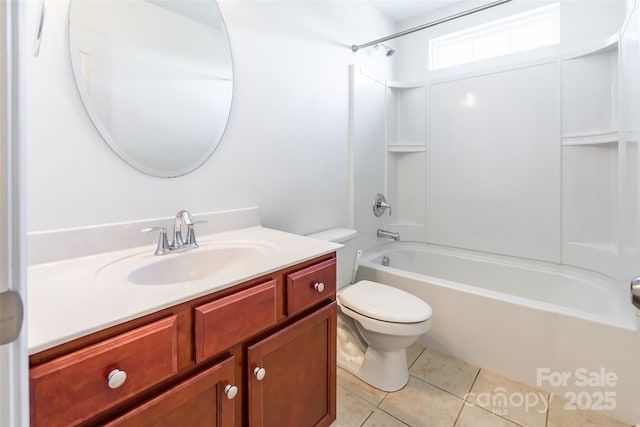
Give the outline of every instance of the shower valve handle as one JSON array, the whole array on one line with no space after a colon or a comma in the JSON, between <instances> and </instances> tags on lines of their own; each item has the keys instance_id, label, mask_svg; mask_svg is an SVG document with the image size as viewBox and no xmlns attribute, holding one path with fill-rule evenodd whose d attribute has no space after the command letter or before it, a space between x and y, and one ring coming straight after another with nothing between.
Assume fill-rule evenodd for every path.
<instances>
[{"instance_id":1,"label":"shower valve handle","mask_svg":"<svg viewBox=\"0 0 640 427\"><path fill-rule=\"evenodd\" d=\"M392 211L391 206L387 203L384 194L378 193L375 197L373 203L373 212L376 217L381 217L386 209L390 210L389 211L389 217Z\"/></svg>"}]
</instances>

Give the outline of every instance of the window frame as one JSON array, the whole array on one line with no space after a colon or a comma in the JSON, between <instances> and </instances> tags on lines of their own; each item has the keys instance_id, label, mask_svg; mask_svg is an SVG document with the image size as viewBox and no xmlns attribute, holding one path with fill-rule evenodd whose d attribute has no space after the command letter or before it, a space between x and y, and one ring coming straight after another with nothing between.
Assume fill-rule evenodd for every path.
<instances>
[{"instance_id":1,"label":"window frame","mask_svg":"<svg viewBox=\"0 0 640 427\"><path fill-rule=\"evenodd\" d=\"M499 57L545 47L556 45L560 43L560 3L556 2L551 4L513 15L478 25L462 30L436 37L429 40L429 56L428 71L436 71L457 66L476 62L487 59ZM513 49L513 31L543 23L551 23L551 42L523 49ZM508 39L508 49L504 52L478 58L476 54L475 42L491 35L499 35L507 33ZM440 56L442 49L450 48L456 46L462 46L466 43L471 43L471 56L468 60L443 65L443 60Z\"/></svg>"}]
</instances>

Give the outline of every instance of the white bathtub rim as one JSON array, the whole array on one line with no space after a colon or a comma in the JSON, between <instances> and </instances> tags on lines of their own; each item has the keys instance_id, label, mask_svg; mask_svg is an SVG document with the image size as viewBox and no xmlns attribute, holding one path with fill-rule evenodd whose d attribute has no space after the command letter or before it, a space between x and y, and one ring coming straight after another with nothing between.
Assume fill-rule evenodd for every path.
<instances>
[{"instance_id":1,"label":"white bathtub rim","mask_svg":"<svg viewBox=\"0 0 640 427\"><path fill-rule=\"evenodd\" d=\"M472 251L462 250L421 243L394 242L396 243L386 244L366 252L363 256L361 263L361 267L382 271L419 281L427 281L434 285L462 291L471 294L532 308L551 313L558 313L588 321L607 325L633 331L637 330L636 312L629 299L622 293L620 288L614 280L607 276L573 267L537 261L518 259L498 255L473 253ZM605 316L546 302L471 285L382 265L372 261L391 251L411 249L430 252L462 258L554 274L573 279L577 278L595 287L604 288L615 295L616 316ZM539 269L537 263L541 264Z\"/></svg>"},{"instance_id":2,"label":"white bathtub rim","mask_svg":"<svg viewBox=\"0 0 640 427\"><path fill-rule=\"evenodd\" d=\"M574 266L530 259L470 250L428 243L414 242L389 242L366 251L363 255L362 261L369 261L375 258L383 255L391 249L411 249L430 252L437 254L483 262L487 263L519 268L531 271L539 271L559 275L570 278L578 278L582 280L594 283L600 286L604 285L614 290L618 290L618 284L614 278L604 274L583 268Z\"/></svg>"}]
</instances>

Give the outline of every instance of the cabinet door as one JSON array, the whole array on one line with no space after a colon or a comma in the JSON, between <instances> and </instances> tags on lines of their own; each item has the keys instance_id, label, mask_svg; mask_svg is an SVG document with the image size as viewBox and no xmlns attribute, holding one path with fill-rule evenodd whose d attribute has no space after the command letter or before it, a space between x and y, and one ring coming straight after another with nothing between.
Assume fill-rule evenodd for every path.
<instances>
[{"instance_id":1,"label":"cabinet door","mask_svg":"<svg viewBox=\"0 0 640 427\"><path fill-rule=\"evenodd\" d=\"M249 422L252 427L270 427L293 426L299 427L328 426L335 420L336 408L336 303L334 302L248 348L248 404Z\"/></svg>"},{"instance_id":2,"label":"cabinet door","mask_svg":"<svg viewBox=\"0 0 640 427\"><path fill-rule=\"evenodd\" d=\"M238 390L236 389L227 394L226 387L232 385L234 377L234 358L230 357L223 362L214 366L187 379L165 392L133 409L109 423L105 427L196 427L234 427L235 419L233 399Z\"/></svg>"}]
</instances>

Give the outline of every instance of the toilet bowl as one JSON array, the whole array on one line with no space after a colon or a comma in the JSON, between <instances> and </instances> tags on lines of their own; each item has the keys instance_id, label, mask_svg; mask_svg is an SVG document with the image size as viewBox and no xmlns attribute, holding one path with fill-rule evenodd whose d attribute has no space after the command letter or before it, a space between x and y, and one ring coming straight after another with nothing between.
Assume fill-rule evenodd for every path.
<instances>
[{"instance_id":1,"label":"toilet bowl","mask_svg":"<svg viewBox=\"0 0 640 427\"><path fill-rule=\"evenodd\" d=\"M432 310L428 305L416 296L380 283L368 281L361 281L346 288L338 294L339 311L338 366L350 372L369 384L384 391L396 391L405 386L409 377L406 355L406 348L412 344L429 329ZM361 352L354 352L353 348L358 348Z\"/></svg>"},{"instance_id":2,"label":"toilet bowl","mask_svg":"<svg viewBox=\"0 0 640 427\"><path fill-rule=\"evenodd\" d=\"M353 284L348 284L356 250L353 246L356 231L348 229L334 229L309 236L346 245L337 252L338 262L338 288L337 297L339 309L337 327L337 364L367 383L383 391L397 391L407 384L409 376L406 358L406 348L415 342L420 336L428 331L432 314L432 308L419 298L407 292L380 283L363 280Z\"/></svg>"}]
</instances>

